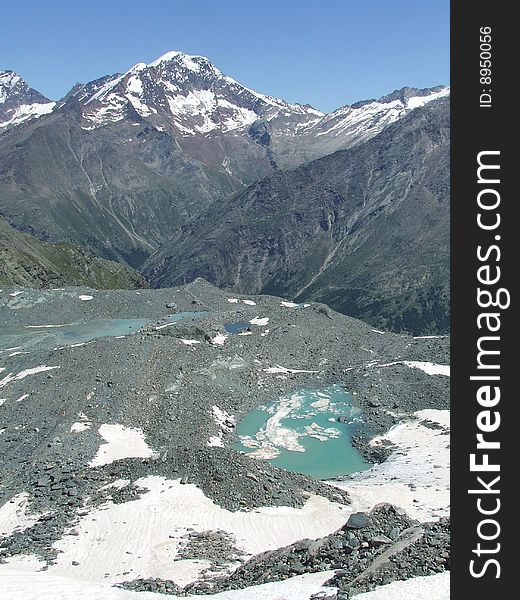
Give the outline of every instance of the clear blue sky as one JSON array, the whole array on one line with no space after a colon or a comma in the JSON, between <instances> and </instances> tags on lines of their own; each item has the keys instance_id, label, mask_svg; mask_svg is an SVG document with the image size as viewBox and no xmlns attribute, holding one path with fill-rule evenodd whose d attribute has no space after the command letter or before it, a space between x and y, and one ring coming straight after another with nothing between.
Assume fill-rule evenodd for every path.
<instances>
[{"instance_id":1,"label":"clear blue sky","mask_svg":"<svg viewBox=\"0 0 520 600\"><path fill-rule=\"evenodd\" d=\"M1 33L0 38L0 69L14 69L33 87L53 99L61 98L77 81L86 82L106 74L125 71L138 62L150 62L171 49L206 56L224 72L248 87L294 102L308 103L327 111L358 100L381 96L403 86L425 87L449 83L449 0L244 0L85 0L27 0L23 1L0 0Z\"/></svg>"}]
</instances>

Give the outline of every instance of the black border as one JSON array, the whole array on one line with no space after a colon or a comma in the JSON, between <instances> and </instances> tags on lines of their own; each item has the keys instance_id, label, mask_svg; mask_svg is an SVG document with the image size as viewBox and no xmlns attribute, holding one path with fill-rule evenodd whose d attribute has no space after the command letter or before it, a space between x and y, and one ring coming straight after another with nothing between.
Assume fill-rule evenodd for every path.
<instances>
[{"instance_id":1,"label":"black border","mask_svg":"<svg viewBox=\"0 0 520 600\"><path fill-rule=\"evenodd\" d=\"M516 335L515 296L512 290L519 269L516 259L519 254L515 243L515 209L519 199L512 183L516 175L513 161L518 150L511 150L513 137L518 128L519 112L517 73L514 57L519 56L514 37L516 21L512 13L516 4L498 0L485 2L480 0L462 1L452 0L451 7L451 269L452 303L451 338L452 358L451 381L452 434L451 443L451 513L452 517L451 596L454 600L494 598L492 593L503 592L502 598L517 597L513 580L517 560L513 543L518 521L512 514L511 508L519 503L512 488L516 482L515 469L506 463L516 458L514 449L515 427L514 408L518 402L518 395L513 388L513 374L520 351L513 346L520 337ZM477 227L477 195L482 186L477 184L477 154L485 150L500 150L500 210L501 259L499 264L502 272L500 286L511 290L511 306L501 312L500 350L501 400L499 407L502 425L494 438L501 441L501 449L492 456L500 462L500 487L501 510L495 517L501 524L500 551L492 557L499 559L501 574L495 579L496 569L490 567L482 578L474 578L469 571L469 561L476 556L471 552L478 542L477 525L482 517L476 509L476 497L467 493L475 487L475 473L470 473L469 454L475 451L477 427L476 418L480 408L476 400L477 384L468 378L476 373L476 341L480 335L477 326L477 315L482 311L477 304L477 269L482 264L477 261L476 249L479 244L489 245L496 232L484 232ZM480 81L480 27L492 27L492 108L481 108L479 99L484 87Z\"/></svg>"}]
</instances>

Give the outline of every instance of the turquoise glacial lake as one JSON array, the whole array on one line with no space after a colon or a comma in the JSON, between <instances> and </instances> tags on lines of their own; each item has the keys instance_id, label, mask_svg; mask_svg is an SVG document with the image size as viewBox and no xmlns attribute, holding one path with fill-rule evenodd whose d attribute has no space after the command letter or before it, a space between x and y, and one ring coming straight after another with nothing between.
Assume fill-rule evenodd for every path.
<instances>
[{"instance_id":1,"label":"turquoise glacial lake","mask_svg":"<svg viewBox=\"0 0 520 600\"><path fill-rule=\"evenodd\" d=\"M318 389L302 389L287 394L250 412L238 423L236 431L239 441L234 448L256 458L267 460L272 464L287 470L308 475L318 479L328 479L369 469L372 465L366 463L358 450L351 445L351 438L362 421L361 410L352 405L352 397L339 385L333 385Z\"/></svg>"},{"instance_id":2,"label":"turquoise glacial lake","mask_svg":"<svg viewBox=\"0 0 520 600\"><path fill-rule=\"evenodd\" d=\"M71 345L89 342L100 338L123 336L134 333L153 322L148 319L98 319L83 323L52 326L17 326L0 328L0 350L17 347L23 350L28 350L32 347L50 347ZM162 325L177 322L190 318L205 316L208 312L180 312L166 317L162 320Z\"/></svg>"},{"instance_id":3,"label":"turquoise glacial lake","mask_svg":"<svg viewBox=\"0 0 520 600\"><path fill-rule=\"evenodd\" d=\"M227 323L224 325L225 331L231 334L238 334L254 327L254 326L247 322L237 322L235 323Z\"/></svg>"}]
</instances>

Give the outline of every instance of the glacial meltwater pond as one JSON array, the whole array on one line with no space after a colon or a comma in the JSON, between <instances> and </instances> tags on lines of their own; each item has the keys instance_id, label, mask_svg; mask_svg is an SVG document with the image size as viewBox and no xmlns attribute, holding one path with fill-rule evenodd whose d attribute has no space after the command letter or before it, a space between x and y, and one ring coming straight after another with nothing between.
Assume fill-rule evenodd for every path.
<instances>
[{"instance_id":1,"label":"glacial meltwater pond","mask_svg":"<svg viewBox=\"0 0 520 600\"><path fill-rule=\"evenodd\" d=\"M252 325L247 322L237 322L235 323L227 323L224 325L225 331L231 334L239 334L252 329Z\"/></svg>"},{"instance_id":2,"label":"glacial meltwater pond","mask_svg":"<svg viewBox=\"0 0 520 600\"><path fill-rule=\"evenodd\" d=\"M246 452L253 457L269 460L272 464L290 471L306 474L318 479L327 479L369 469L372 465L366 463L358 450L351 445L351 437L361 421L361 411L352 405L351 396L339 384L318 389L304 389L293 392L250 412L237 426L237 434L240 440L235 449Z\"/></svg>"},{"instance_id":3,"label":"glacial meltwater pond","mask_svg":"<svg viewBox=\"0 0 520 600\"><path fill-rule=\"evenodd\" d=\"M53 325L29 326L15 326L0 328L0 350L28 351L36 347L44 347L48 348L86 343L99 338L124 336L135 332L152 323L150 319L96 319L84 323ZM190 318L205 316L208 312L180 312L165 317L162 322L162 326L166 327L173 323Z\"/></svg>"}]
</instances>

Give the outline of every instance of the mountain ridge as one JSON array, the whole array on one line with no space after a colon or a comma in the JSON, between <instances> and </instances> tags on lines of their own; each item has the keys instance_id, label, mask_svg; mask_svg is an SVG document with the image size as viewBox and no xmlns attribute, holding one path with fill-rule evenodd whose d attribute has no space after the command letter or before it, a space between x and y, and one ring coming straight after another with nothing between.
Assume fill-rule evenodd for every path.
<instances>
[{"instance_id":1,"label":"mountain ridge","mask_svg":"<svg viewBox=\"0 0 520 600\"><path fill-rule=\"evenodd\" d=\"M99 257L125 262L137 268L176 230L210 205L274 172L294 167L337 150L364 142L413 109L398 98L379 103L370 102L359 108L345 107L327 115L307 106L287 103L244 87L223 73L207 59L172 52L147 65L140 63L123 74L108 75L90 83L75 85L66 97L55 105L52 112L24 122L0 134L0 209L19 230L34 227L34 235L43 240L77 242ZM447 93L447 87L412 92L407 95L423 102Z\"/></svg>"},{"instance_id":2,"label":"mountain ridge","mask_svg":"<svg viewBox=\"0 0 520 600\"><path fill-rule=\"evenodd\" d=\"M222 133L249 126L259 120L279 120L287 128L287 117L296 118L297 122L289 127L292 134L308 136L311 131L318 136L326 135L332 128L343 135L349 126L344 122L346 114L370 106L374 109L397 102L388 118L391 123L410 109L409 102L421 98L425 101L449 94L449 88L445 86L421 89L404 87L378 99L362 100L325 113L308 104L290 103L244 86L218 69L208 58L197 55L189 55L179 51L170 51L149 64L138 63L125 72L106 75L84 84L78 83L60 100L53 104L53 109L59 110L72 98L76 99L83 108L82 113L83 127L88 130L122 120L129 105L142 117L149 117L156 126L162 127L166 124L172 126L180 136L207 134L217 129ZM186 117L187 113L194 113L195 120ZM359 115L354 120L359 128ZM233 97L234 102L224 99L229 96Z\"/></svg>"},{"instance_id":3,"label":"mountain ridge","mask_svg":"<svg viewBox=\"0 0 520 600\"><path fill-rule=\"evenodd\" d=\"M385 239L390 249L405 220L409 231L417 229L405 213L394 223L383 195L374 201L375 215L367 214L363 194L370 194L370 182L376 182L381 194L388 187L390 196L409 195L408 185L420 185L414 178L422 167L413 158L414 149L427 161L427 147L421 134L409 139L410 148L400 142L400 124L439 105L448 106L449 88L445 86L421 89L405 87L379 98L356 102L325 114L308 105L290 103L246 88L221 71L206 58L173 51L148 64L138 63L124 73L111 74L85 84L77 84L47 113L0 131L0 210L19 231L28 231L43 241L76 243L100 258L115 260L143 270L157 286L177 280L161 270L164 257L173 256L170 240L179 239L179 275L184 283L188 274L207 277L212 282L241 289L288 295L295 299L314 298L383 327L411 330L445 331L447 310L446 268L440 266L432 280L431 260L425 256L427 268L404 281L399 272L396 277L408 292L400 294L387 278L378 282L396 301L392 307L367 278L363 264L364 250L359 253L351 240L362 239L380 213L389 216L388 226L371 243L386 254L379 240ZM222 273L198 271L207 247L186 266L190 239L178 238L203 219L216 226L209 239L222 232L220 219L240 194L261 193L267 178L276 183L287 206L293 206L299 193L314 195L323 206L323 215L304 197L301 211L295 208L282 236L263 248L264 258L255 256L257 248L247 249L261 267L248 273L247 261L230 281L218 257ZM284 251L297 239L308 214L317 225L319 245L308 264L284 264ZM355 223L341 234L336 202L345 203L345 194L334 187L348 171L348 194L364 204ZM348 255L357 259L347 271L358 275L347 295L328 276L348 277L346 271L336 265ZM426 191L413 208L420 216L437 195ZM439 172L440 197L445 198L447 186L445 168ZM423 297L412 277L428 280L423 288L436 291ZM266 231L276 230L276 224L255 215ZM355 172L339 158L350 152L348 160L359 161ZM409 156L409 171L401 172L393 167L403 165L403 156ZM381 180L378 169L388 170L391 185ZM392 254L392 261L406 271L408 265ZM247 251L243 248L229 259L229 265ZM377 264L376 280L385 270L384 264ZM269 202L264 208L267 215L277 211ZM408 238L412 248L423 236L416 230L417 240ZM438 231L443 249L446 241L441 227ZM271 275L262 270L266 264L271 265ZM251 229L243 240L257 236ZM418 305L420 314L411 315ZM448 156L446 143L441 150Z\"/></svg>"}]
</instances>

